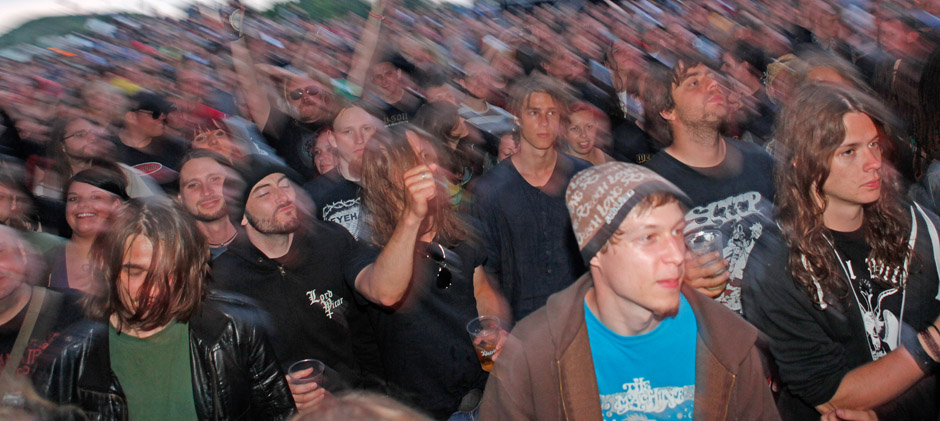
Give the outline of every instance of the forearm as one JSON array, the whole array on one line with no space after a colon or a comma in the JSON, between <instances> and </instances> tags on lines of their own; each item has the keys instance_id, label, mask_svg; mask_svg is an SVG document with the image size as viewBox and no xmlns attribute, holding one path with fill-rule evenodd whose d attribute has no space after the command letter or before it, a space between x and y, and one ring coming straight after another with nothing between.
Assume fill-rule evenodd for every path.
<instances>
[{"instance_id":1,"label":"forearm","mask_svg":"<svg viewBox=\"0 0 940 421\"><path fill-rule=\"evenodd\" d=\"M393 306L401 300L411 281L414 266L415 248L420 227L422 221L411 218L403 217L396 227L391 237L373 264L368 266L360 272L355 281L356 289L370 301L388 307Z\"/></svg>"},{"instance_id":2,"label":"forearm","mask_svg":"<svg viewBox=\"0 0 940 421\"><path fill-rule=\"evenodd\" d=\"M851 371L842 379L835 394L829 402L815 407L821 413L825 413L835 409L845 408L852 409L871 409L879 406L897 397L917 382L924 374L906 349L902 347L877 360L859 367Z\"/></svg>"},{"instance_id":3,"label":"forearm","mask_svg":"<svg viewBox=\"0 0 940 421\"><path fill-rule=\"evenodd\" d=\"M366 24L356 48L354 54L347 80L352 85L360 88L360 96L364 87L367 71L372 59L378 40L382 24L382 20L379 18L368 16L366 20ZM373 3L370 13L381 17L385 7L384 2L378 0Z\"/></svg>"},{"instance_id":4,"label":"forearm","mask_svg":"<svg viewBox=\"0 0 940 421\"><path fill-rule=\"evenodd\" d=\"M493 281L481 266L476 268L474 272L474 294L479 315L494 315L507 324L507 326L512 323L512 314L508 302L493 284Z\"/></svg>"},{"instance_id":5,"label":"forearm","mask_svg":"<svg viewBox=\"0 0 940 421\"><path fill-rule=\"evenodd\" d=\"M244 100L248 108L251 119L259 128L263 130L270 115L271 106L266 93L259 79L252 59L243 38L232 42L230 45L234 66L238 79L240 85L244 91Z\"/></svg>"}]
</instances>

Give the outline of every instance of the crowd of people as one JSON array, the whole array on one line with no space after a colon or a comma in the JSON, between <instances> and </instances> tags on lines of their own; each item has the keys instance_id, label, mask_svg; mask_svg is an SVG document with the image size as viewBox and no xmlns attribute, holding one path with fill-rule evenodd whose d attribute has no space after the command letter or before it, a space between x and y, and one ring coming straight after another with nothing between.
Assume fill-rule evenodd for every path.
<instances>
[{"instance_id":1,"label":"crowd of people","mask_svg":"<svg viewBox=\"0 0 940 421\"><path fill-rule=\"evenodd\" d=\"M495 8L408 7L376 0L367 15L318 20L290 8L270 19L232 0L218 9L193 7L182 20L115 14L64 45L19 61L0 59L0 416L32 419L591 420L673 419L808 420L938 419L940 350L940 29L940 1L879 0L559 2ZM492 343L472 327L483 315L492 322Z\"/></svg>"}]
</instances>

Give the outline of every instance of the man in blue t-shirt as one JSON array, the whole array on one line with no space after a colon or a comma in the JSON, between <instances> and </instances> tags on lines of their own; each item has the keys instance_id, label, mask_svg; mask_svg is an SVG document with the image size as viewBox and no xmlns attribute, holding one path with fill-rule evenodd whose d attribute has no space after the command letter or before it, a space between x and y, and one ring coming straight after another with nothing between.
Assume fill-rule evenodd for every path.
<instances>
[{"instance_id":1,"label":"man in blue t-shirt","mask_svg":"<svg viewBox=\"0 0 940 421\"><path fill-rule=\"evenodd\" d=\"M779 419L767 381L767 372L757 345L757 330L726 308L683 283L685 266L684 215L689 198L673 184L645 167L617 162L589 168L572 177L565 195L578 248L590 271L569 287L551 296L545 306L519 322L499 353L484 394L480 417L489 420L560 420L573 418L614 420L671 419Z\"/></svg>"}]
</instances>

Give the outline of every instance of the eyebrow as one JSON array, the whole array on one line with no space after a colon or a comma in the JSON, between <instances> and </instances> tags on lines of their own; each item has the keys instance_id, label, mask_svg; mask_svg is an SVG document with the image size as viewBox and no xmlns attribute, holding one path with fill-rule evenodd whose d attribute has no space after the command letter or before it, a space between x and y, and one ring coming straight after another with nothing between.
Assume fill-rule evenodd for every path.
<instances>
[{"instance_id":1,"label":"eyebrow","mask_svg":"<svg viewBox=\"0 0 940 421\"><path fill-rule=\"evenodd\" d=\"M193 177L187 178L182 180L182 184L185 185L192 181L198 181L199 179L198 175ZM206 177L212 177L210 176L220 175L224 176L224 173L216 172L211 172L207 174L206 173Z\"/></svg>"}]
</instances>

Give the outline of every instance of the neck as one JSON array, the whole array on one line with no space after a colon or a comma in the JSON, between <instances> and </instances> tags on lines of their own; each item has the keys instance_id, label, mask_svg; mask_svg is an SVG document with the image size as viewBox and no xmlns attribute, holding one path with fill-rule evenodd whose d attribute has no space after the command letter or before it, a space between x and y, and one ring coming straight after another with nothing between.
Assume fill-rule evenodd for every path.
<instances>
[{"instance_id":1,"label":"neck","mask_svg":"<svg viewBox=\"0 0 940 421\"><path fill-rule=\"evenodd\" d=\"M862 226L864 219L864 211L861 205L837 204L831 201L827 205L823 215L823 221L825 226L832 230L842 232L852 232L858 230Z\"/></svg>"},{"instance_id":2,"label":"neck","mask_svg":"<svg viewBox=\"0 0 940 421\"><path fill-rule=\"evenodd\" d=\"M111 315L110 322L113 327L123 334L142 339L150 337L165 329L169 324L145 331L127 326L122 327L116 315Z\"/></svg>"},{"instance_id":3,"label":"neck","mask_svg":"<svg viewBox=\"0 0 940 421\"><path fill-rule=\"evenodd\" d=\"M67 245L73 248L73 250L82 251L86 254L91 248L93 244L96 237L94 236L74 235L74 233L70 241Z\"/></svg>"},{"instance_id":4,"label":"neck","mask_svg":"<svg viewBox=\"0 0 940 421\"><path fill-rule=\"evenodd\" d=\"M383 100L389 104L393 104L401 101L403 97L405 92L403 88L399 88L397 91L390 94L386 96Z\"/></svg>"},{"instance_id":5,"label":"neck","mask_svg":"<svg viewBox=\"0 0 940 421\"><path fill-rule=\"evenodd\" d=\"M28 304L32 291L31 287L25 283L21 283L13 292L6 297L0 299L0 325L5 324L11 320Z\"/></svg>"},{"instance_id":6,"label":"neck","mask_svg":"<svg viewBox=\"0 0 940 421\"><path fill-rule=\"evenodd\" d=\"M226 245L230 240L234 238L236 231L235 227L227 217L223 217L213 221L197 221L196 224L200 231L205 235L210 246L218 247L219 246Z\"/></svg>"},{"instance_id":7,"label":"neck","mask_svg":"<svg viewBox=\"0 0 940 421\"><path fill-rule=\"evenodd\" d=\"M67 162L69 167L71 171L71 176L83 170L91 168L92 166L91 160L81 159L66 155Z\"/></svg>"},{"instance_id":8,"label":"neck","mask_svg":"<svg viewBox=\"0 0 940 421\"><path fill-rule=\"evenodd\" d=\"M573 150L570 151L570 155L587 161L597 165L604 163L604 154L600 149L595 147L590 150L587 154L581 154Z\"/></svg>"},{"instance_id":9,"label":"neck","mask_svg":"<svg viewBox=\"0 0 940 421\"><path fill-rule=\"evenodd\" d=\"M585 298L588 306L594 314L607 328L621 336L633 336L648 333L657 327L661 320L652 312L639 306L633 302L620 298L612 291L597 291L603 287L595 283L595 287L589 290Z\"/></svg>"},{"instance_id":10,"label":"neck","mask_svg":"<svg viewBox=\"0 0 940 421\"><path fill-rule=\"evenodd\" d=\"M485 99L477 98L467 95L465 98L464 105L473 110L482 113L488 111L488 105Z\"/></svg>"},{"instance_id":11,"label":"neck","mask_svg":"<svg viewBox=\"0 0 940 421\"><path fill-rule=\"evenodd\" d=\"M152 138L146 136L134 130L125 129L120 133L119 138L121 142L125 145L129 147L136 148L143 148L147 146L151 143Z\"/></svg>"},{"instance_id":12,"label":"neck","mask_svg":"<svg viewBox=\"0 0 940 421\"><path fill-rule=\"evenodd\" d=\"M360 181L361 175L359 170L359 166L349 161L345 160L341 158L338 163L337 167L339 172L344 179L354 182L358 183Z\"/></svg>"},{"instance_id":13,"label":"neck","mask_svg":"<svg viewBox=\"0 0 940 421\"><path fill-rule=\"evenodd\" d=\"M282 257L287 254L291 246L294 234L265 234L258 231L249 224L246 228L246 232L251 243L270 259L276 259Z\"/></svg>"},{"instance_id":14,"label":"neck","mask_svg":"<svg viewBox=\"0 0 940 421\"><path fill-rule=\"evenodd\" d=\"M523 141L521 149L519 153L514 155L509 158L516 168L532 186L539 187L545 184L553 171L557 160L558 154L554 148L549 148L544 150L533 148Z\"/></svg>"},{"instance_id":15,"label":"neck","mask_svg":"<svg viewBox=\"0 0 940 421\"><path fill-rule=\"evenodd\" d=\"M694 167L705 168L717 166L724 160L726 152L726 143L719 135L717 128L692 128L678 125L674 127L674 142L665 150L673 157L687 165Z\"/></svg>"}]
</instances>

